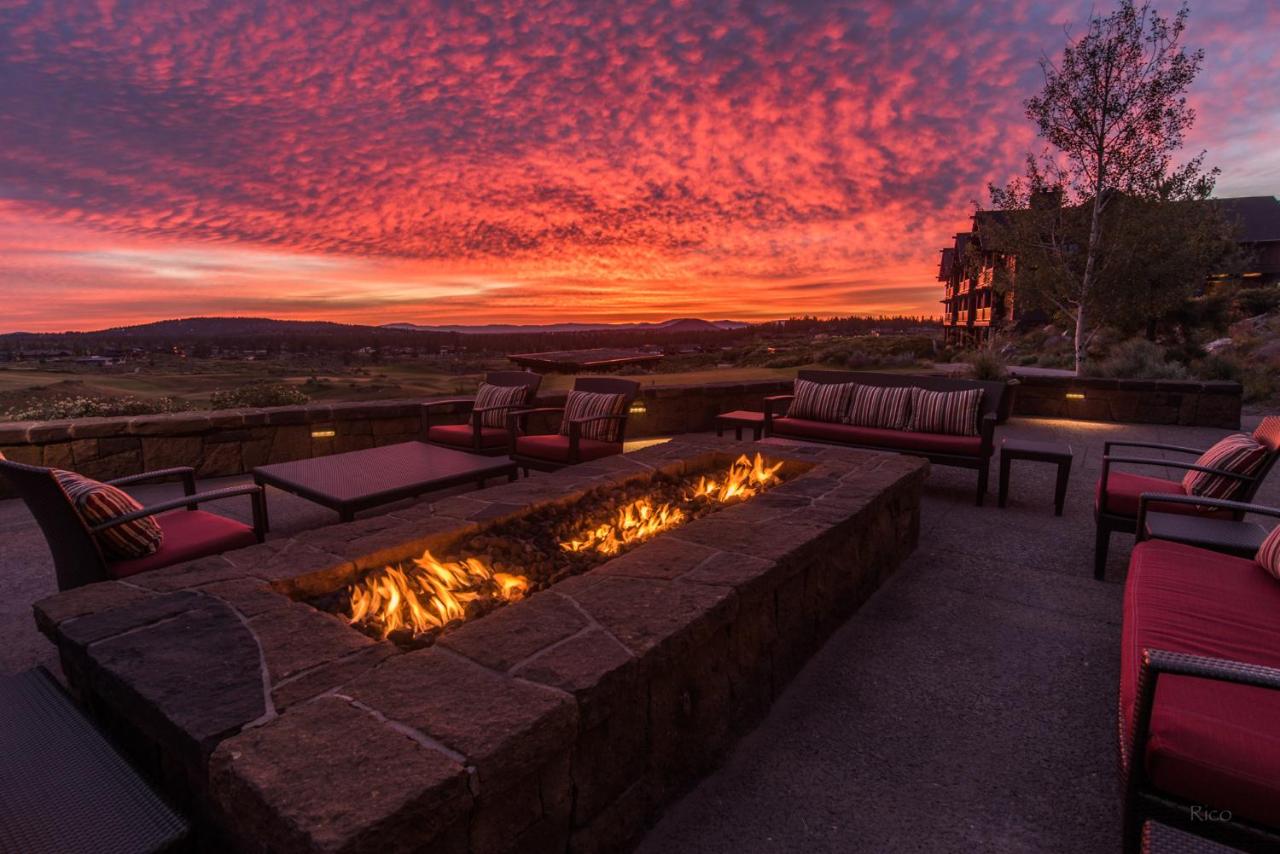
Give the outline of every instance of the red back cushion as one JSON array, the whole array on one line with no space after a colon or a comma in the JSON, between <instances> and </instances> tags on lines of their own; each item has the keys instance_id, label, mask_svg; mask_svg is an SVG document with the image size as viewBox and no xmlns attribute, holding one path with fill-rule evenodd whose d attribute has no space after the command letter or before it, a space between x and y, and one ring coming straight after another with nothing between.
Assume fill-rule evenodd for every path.
<instances>
[{"instance_id":1,"label":"red back cushion","mask_svg":"<svg viewBox=\"0 0 1280 854\"><path fill-rule=\"evenodd\" d=\"M120 489L68 471L53 469L52 473L87 526L92 528L125 514L142 509L142 505ZM111 528L94 535L107 558L117 560L141 558L156 552L162 544L163 534L153 515L144 517Z\"/></svg>"},{"instance_id":2,"label":"red back cushion","mask_svg":"<svg viewBox=\"0 0 1280 854\"><path fill-rule=\"evenodd\" d=\"M577 419L608 415L623 415L627 400L626 395L585 392L575 390L569 392L566 401L560 434L569 435L570 422ZM621 421L614 419L604 419L583 424L579 437L608 442L619 442L622 429Z\"/></svg>"},{"instance_id":3,"label":"red back cushion","mask_svg":"<svg viewBox=\"0 0 1280 854\"><path fill-rule=\"evenodd\" d=\"M1252 476L1259 471L1266 459L1268 452L1266 447L1245 434L1234 434L1219 441L1196 460L1196 465ZM1243 481L1224 476L1190 470L1183 476L1182 485L1188 495L1230 500L1241 493L1246 485Z\"/></svg>"}]
</instances>

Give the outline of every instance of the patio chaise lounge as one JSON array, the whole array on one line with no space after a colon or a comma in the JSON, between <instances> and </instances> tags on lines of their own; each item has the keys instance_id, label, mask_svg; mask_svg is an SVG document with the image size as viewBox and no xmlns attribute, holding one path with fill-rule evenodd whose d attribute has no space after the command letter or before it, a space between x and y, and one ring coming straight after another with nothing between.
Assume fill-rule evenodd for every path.
<instances>
[{"instance_id":1,"label":"patio chaise lounge","mask_svg":"<svg viewBox=\"0 0 1280 854\"><path fill-rule=\"evenodd\" d=\"M1280 531L1251 559L1152 538L1138 543L1131 554L1124 598L1120 686L1120 756L1125 798L1125 848L1138 851L1143 822L1154 820L1249 851L1280 851L1280 578L1271 574L1280 571ZM1144 495L1143 504L1170 506L1212 505L1215 510L1280 517L1280 509L1200 497Z\"/></svg>"}]
</instances>

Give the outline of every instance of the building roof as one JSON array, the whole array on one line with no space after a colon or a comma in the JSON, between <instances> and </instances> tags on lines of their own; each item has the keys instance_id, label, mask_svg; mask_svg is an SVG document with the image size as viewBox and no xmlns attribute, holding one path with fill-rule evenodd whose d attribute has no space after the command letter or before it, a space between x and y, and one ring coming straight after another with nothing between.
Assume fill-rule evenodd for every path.
<instances>
[{"instance_id":1,"label":"building roof","mask_svg":"<svg viewBox=\"0 0 1280 854\"><path fill-rule=\"evenodd\" d=\"M1274 196L1251 196L1219 199L1211 200L1217 205L1227 219L1237 221L1239 228L1239 242L1244 243L1280 242L1280 201Z\"/></svg>"},{"instance_id":2,"label":"building roof","mask_svg":"<svg viewBox=\"0 0 1280 854\"><path fill-rule=\"evenodd\" d=\"M507 358L515 364L532 369L550 372L575 372L579 370L590 370L613 369L625 366L656 363L663 358L663 354L636 350L612 349L595 349L545 352L521 354L510 354Z\"/></svg>"}]
</instances>

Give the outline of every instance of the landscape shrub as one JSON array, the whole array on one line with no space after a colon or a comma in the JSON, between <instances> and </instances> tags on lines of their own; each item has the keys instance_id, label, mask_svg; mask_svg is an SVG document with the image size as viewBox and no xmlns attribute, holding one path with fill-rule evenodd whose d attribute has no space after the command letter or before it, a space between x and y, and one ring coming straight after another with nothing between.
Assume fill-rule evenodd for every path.
<instances>
[{"instance_id":1,"label":"landscape shrub","mask_svg":"<svg viewBox=\"0 0 1280 854\"><path fill-rule=\"evenodd\" d=\"M1169 361L1165 349L1157 344L1142 338L1134 338L1120 343L1113 347L1107 356L1099 360L1091 360L1085 363L1085 374L1092 377L1129 379L1181 379L1187 376L1186 367L1181 363Z\"/></svg>"},{"instance_id":2,"label":"landscape shrub","mask_svg":"<svg viewBox=\"0 0 1280 854\"><path fill-rule=\"evenodd\" d=\"M1252 317L1269 313L1280 309L1280 285L1241 289L1236 295L1235 300L1237 312L1244 317Z\"/></svg>"},{"instance_id":3,"label":"landscape shrub","mask_svg":"<svg viewBox=\"0 0 1280 854\"><path fill-rule=\"evenodd\" d=\"M1008 373L1006 361L998 352L990 348L981 348L970 354L967 360L970 364L973 378L979 380L997 381L1005 379Z\"/></svg>"},{"instance_id":4,"label":"landscape shrub","mask_svg":"<svg viewBox=\"0 0 1280 854\"><path fill-rule=\"evenodd\" d=\"M1211 381L1232 381L1241 382L1245 374L1244 368L1235 357L1220 353L1214 353L1193 364L1193 374L1200 379Z\"/></svg>"},{"instance_id":5,"label":"landscape shrub","mask_svg":"<svg viewBox=\"0 0 1280 854\"><path fill-rule=\"evenodd\" d=\"M274 383L252 383L231 390L214 392L211 397L210 405L212 409L253 408L303 404L309 402L310 397L298 387L286 384Z\"/></svg>"},{"instance_id":6,"label":"landscape shrub","mask_svg":"<svg viewBox=\"0 0 1280 854\"><path fill-rule=\"evenodd\" d=\"M170 397L144 398L129 396L114 398L105 398L86 396L67 396L35 401L24 407L9 409L0 414L0 421L37 421L60 420L94 417L111 417L153 414L181 411L191 408L187 402Z\"/></svg>"}]
</instances>

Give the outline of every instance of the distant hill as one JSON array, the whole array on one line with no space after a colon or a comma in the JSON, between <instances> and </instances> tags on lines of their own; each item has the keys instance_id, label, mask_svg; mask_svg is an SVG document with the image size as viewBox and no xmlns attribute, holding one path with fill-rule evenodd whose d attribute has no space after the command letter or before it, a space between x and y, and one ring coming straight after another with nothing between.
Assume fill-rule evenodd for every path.
<instances>
[{"instance_id":1,"label":"distant hill","mask_svg":"<svg viewBox=\"0 0 1280 854\"><path fill-rule=\"evenodd\" d=\"M432 332L446 332L468 334L532 334L566 332L621 331L665 332L684 333L746 328L749 324L730 320L708 321L695 318L680 318L656 323L561 323L537 325L509 324L465 325L424 325L408 323L385 324L384 328Z\"/></svg>"},{"instance_id":2,"label":"distant hill","mask_svg":"<svg viewBox=\"0 0 1280 854\"><path fill-rule=\"evenodd\" d=\"M299 321L249 317L197 317L159 321L129 326L108 328L85 334L107 335L115 337L128 337L151 338L157 337L176 338L232 337L277 334L312 335L339 332L367 332L382 328L369 326L318 321Z\"/></svg>"}]
</instances>

